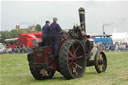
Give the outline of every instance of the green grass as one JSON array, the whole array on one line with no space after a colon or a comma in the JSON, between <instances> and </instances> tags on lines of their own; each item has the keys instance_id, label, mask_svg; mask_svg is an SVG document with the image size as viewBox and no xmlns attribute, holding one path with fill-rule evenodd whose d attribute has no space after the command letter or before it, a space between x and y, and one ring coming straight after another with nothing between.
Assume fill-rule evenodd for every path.
<instances>
[{"instance_id":1,"label":"green grass","mask_svg":"<svg viewBox=\"0 0 128 85\"><path fill-rule=\"evenodd\" d=\"M128 85L128 52L107 52L106 55L107 55L108 63L108 67L106 72L104 73L99 74L96 72L94 67L87 67L85 72L83 76L81 78L69 80L65 80L61 74L57 72L53 78L54 79L38 81L33 78L29 70L26 54L6 54L0 55L0 84L3 85Z\"/></svg>"}]
</instances>

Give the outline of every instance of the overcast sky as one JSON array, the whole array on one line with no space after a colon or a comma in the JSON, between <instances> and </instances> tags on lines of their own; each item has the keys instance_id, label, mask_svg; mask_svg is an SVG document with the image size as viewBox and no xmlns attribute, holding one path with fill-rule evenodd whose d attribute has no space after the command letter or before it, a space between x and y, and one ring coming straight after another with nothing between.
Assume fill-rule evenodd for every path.
<instances>
[{"instance_id":1,"label":"overcast sky","mask_svg":"<svg viewBox=\"0 0 128 85\"><path fill-rule=\"evenodd\" d=\"M55 17L59 18L58 19L58 22L60 25L62 29L70 29L72 28L74 24L79 24L79 21L78 8L82 7L85 8L86 12L86 29L88 34L97 33L102 33L102 26L103 24L107 24L109 25L105 25L105 30L107 34L112 33L115 28L117 32L128 32L128 1L86 1L71 1L69 2L65 1L61 2L55 1L54 2L50 1L2 1L1 4L1 22L0 26L1 28L0 30L8 30L15 29L16 24L17 25L19 25L22 27L26 27L26 28L31 25L41 24L43 27L45 20L50 20L52 23L52 18Z\"/></svg>"}]
</instances>

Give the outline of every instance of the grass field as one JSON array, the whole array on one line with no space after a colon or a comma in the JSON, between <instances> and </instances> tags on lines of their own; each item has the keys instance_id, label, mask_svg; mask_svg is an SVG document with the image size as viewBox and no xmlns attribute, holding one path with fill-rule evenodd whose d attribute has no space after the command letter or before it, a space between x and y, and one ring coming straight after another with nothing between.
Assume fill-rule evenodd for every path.
<instances>
[{"instance_id":1,"label":"grass field","mask_svg":"<svg viewBox=\"0 0 128 85\"><path fill-rule=\"evenodd\" d=\"M0 72L1 70L0 77L0 84L3 85L128 85L128 52L107 52L106 55L107 55L108 63L108 67L106 72L104 73L99 74L96 72L94 67L90 67L86 68L86 70L84 74L81 78L70 80L65 80L61 74L57 72L53 78L54 79L38 81L33 78L29 70L26 54L4 54L0 55Z\"/></svg>"}]
</instances>

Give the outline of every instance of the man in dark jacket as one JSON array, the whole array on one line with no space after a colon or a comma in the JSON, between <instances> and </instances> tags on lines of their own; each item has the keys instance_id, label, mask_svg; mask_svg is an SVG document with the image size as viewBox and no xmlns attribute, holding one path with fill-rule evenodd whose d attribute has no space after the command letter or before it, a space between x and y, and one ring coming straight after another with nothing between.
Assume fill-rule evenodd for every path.
<instances>
[{"instance_id":1,"label":"man in dark jacket","mask_svg":"<svg viewBox=\"0 0 128 85\"><path fill-rule=\"evenodd\" d=\"M54 54L56 57L57 53L57 50L59 45L60 39L59 38L59 34L58 33L62 30L60 26L59 25L58 23L57 25L57 18L53 18L53 22L50 26L50 32L52 36L51 37L51 45L53 49Z\"/></svg>"},{"instance_id":2,"label":"man in dark jacket","mask_svg":"<svg viewBox=\"0 0 128 85\"><path fill-rule=\"evenodd\" d=\"M50 22L48 21L46 21L45 24L42 29L43 39L43 45L45 46L49 46L50 44L50 35L49 37L50 31Z\"/></svg>"}]
</instances>

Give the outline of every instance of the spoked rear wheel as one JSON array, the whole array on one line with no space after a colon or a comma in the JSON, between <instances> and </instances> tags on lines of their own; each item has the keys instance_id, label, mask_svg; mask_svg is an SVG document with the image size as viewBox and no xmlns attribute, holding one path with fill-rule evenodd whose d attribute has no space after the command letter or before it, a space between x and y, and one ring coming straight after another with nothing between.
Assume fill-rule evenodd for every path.
<instances>
[{"instance_id":1,"label":"spoked rear wheel","mask_svg":"<svg viewBox=\"0 0 128 85\"><path fill-rule=\"evenodd\" d=\"M36 80L42 80L51 79L53 76L55 72L56 71L48 70L38 67L30 67L30 70L33 76Z\"/></svg>"},{"instance_id":2,"label":"spoked rear wheel","mask_svg":"<svg viewBox=\"0 0 128 85\"><path fill-rule=\"evenodd\" d=\"M31 54L28 54L27 58L28 57L29 66L31 73L36 80L43 80L52 78L54 75L55 71L48 69L44 69L38 66L34 66L33 63L34 65L34 58L33 53L29 53Z\"/></svg>"},{"instance_id":3,"label":"spoked rear wheel","mask_svg":"<svg viewBox=\"0 0 128 85\"><path fill-rule=\"evenodd\" d=\"M98 73L105 72L107 67L107 59L105 54L103 53L105 52L97 52L95 58L95 68Z\"/></svg>"},{"instance_id":4,"label":"spoked rear wheel","mask_svg":"<svg viewBox=\"0 0 128 85\"><path fill-rule=\"evenodd\" d=\"M76 40L67 40L69 41L65 41L63 45L61 47L59 54L59 62L61 73L66 79L72 79L77 78L82 76L84 72L86 64L85 54L83 46L80 41Z\"/></svg>"}]
</instances>

